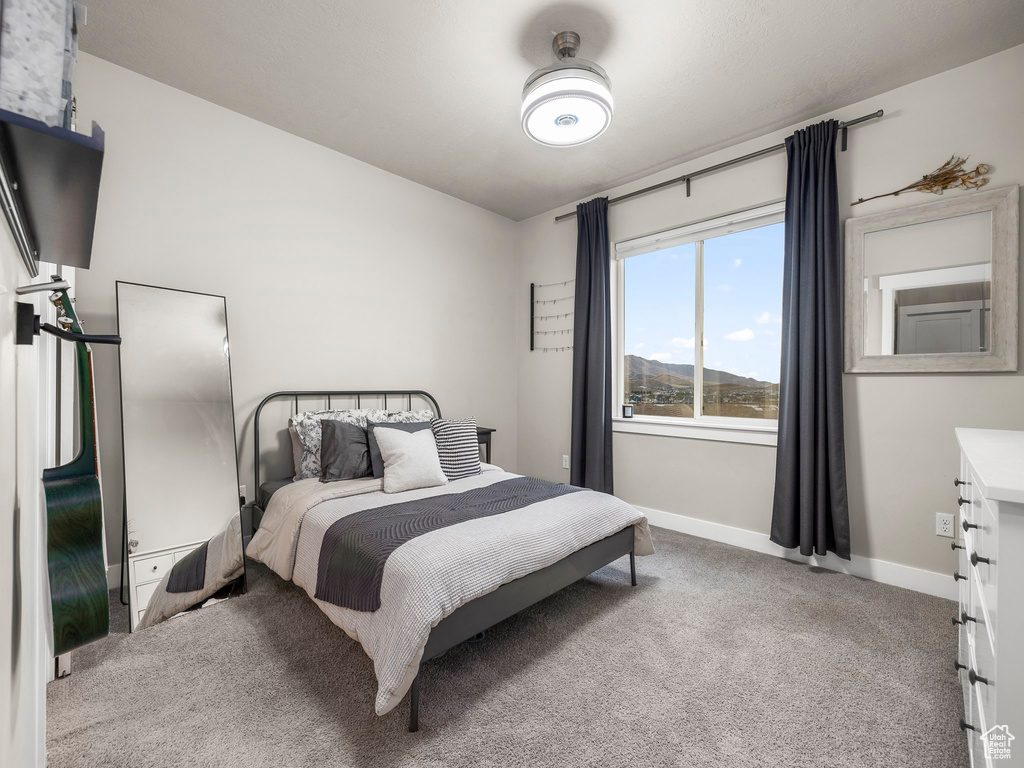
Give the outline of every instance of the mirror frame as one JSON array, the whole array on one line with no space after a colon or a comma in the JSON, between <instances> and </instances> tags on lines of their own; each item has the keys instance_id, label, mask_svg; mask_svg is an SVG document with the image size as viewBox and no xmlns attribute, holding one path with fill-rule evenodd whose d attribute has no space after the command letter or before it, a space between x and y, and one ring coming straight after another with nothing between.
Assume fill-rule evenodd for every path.
<instances>
[{"instance_id":1,"label":"mirror frame","mask_svg":"<svg viewBox=\"0 0 1024 768\"><path fill-rule=\"evenodd\" d=\"M1019 187L1015 185L1004 188L975 192L916 206L847 219L845 225L845 373L948 373L1017 371L1018 350L1018 311ZM865 303L863 285L865 236L870 233L962 216L991 211L992 228L991 347L987 353L969 354L955 353L943 354L864 355L864 323Z\"/></svg>"},{"instance_id":2,"label":"mirror frame","mask_svg":"<svg viewBox=\"0 0 1024 768\"><path fill-rule=\"evenodd\" d=\"M121 438L122 500L122 559L120 595L123 603L126 581L128 588L129 632L134 633L138 631L136 617L138 610L135 605L135 576L128 570L134 567L131 558L138 553L131 552L129 528L128 476L125 451L124 388L122 359L123 347L118 347L118 395ZM232 374L229 322L226 296L198 291L124 280L115 280L115 315L119 335L121 330L120 286L151 289L175 293L196 295L220 300L224 307L224 331L227 344L227 378L231 419L232 442L234 447L235 484L241 486L241 477L239 471L239 443L234 399L235 387ZM227 598L248 592L248 572L245 555L244 529L241 525L242 506L240 497L236 513L240 520L239 541L243 554L241 576L218 591L227 591ZM200 607L210 599L212 595L196 603L193 608ZM172 545L154 551L161 552L181 545Z\"/></svg>"}]
</instances>

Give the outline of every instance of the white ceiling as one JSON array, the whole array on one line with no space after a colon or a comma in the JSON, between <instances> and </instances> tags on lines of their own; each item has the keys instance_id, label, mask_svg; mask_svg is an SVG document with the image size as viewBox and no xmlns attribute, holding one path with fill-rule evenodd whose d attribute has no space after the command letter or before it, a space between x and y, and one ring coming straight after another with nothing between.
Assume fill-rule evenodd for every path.
<instances>
[{"instance_id":1,"label":"white ceiling","mask_svg":"<svg viewBox=\"0 0 1024 768\"><path fill-rule=\"evenodd\" d=\"M1024 1L1008 0L664 0L548 4L531 0L258 0L88 0L88 25L80 31L81 50L420 183L517 220L569 203L646 173L843 106L1024 42ZM614 122L605 135L582 147L555 149L534 144L520 131L519 112L522 85L532 70L551 63L550 37L562 29L576 30L584 39L579 56L597 61L610 74L616 106Z\"/></svg>"}]
</instances>

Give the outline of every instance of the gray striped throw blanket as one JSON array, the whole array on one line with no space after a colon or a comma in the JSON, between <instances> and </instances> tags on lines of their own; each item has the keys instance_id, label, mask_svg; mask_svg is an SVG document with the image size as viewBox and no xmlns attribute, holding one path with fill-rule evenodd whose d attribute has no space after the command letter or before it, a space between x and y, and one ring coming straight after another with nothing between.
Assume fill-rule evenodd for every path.
<instances>
[{"instance_id":1,"label":"gray striped throw blanket","mask_svg":"<svg viewBox=\"0 0 1024 768\"><path fill-rule=\"evenodd\" d=\"M391 553L403 544L421 535L466 521L500 514L581 490L575 487L528 477L517 477L480 488L367 509L339 519L326 530L320 549L315 598L341 607L361 611L376 611L381 605L380 594L385 565Z\"/></svg>"}]
</instances>

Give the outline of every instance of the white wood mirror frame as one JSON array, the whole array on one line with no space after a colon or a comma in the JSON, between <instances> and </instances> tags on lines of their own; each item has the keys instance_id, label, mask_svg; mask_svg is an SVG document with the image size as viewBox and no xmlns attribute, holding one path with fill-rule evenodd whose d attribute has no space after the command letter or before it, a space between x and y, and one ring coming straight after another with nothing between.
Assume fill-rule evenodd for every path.
<instances>
[{"instance_id":1,"label":"white wood mirror frame","mask_svg":"<svg viewBox=\"0 0 1024 768\"><path fill-rule=\"evenodd\" d=\"M851 373L925 373L1017 371L1018 334L1019 188L1014 186L972 193L901 209L848 219L845 224L845 371ZM866 321L868 296L865 265L870 263L870 234L986 212L990 213L991 231L991 277L989 310L991 331L984 352L966 353L890 354L867 354ZM967 266L942 271L967 270ZM964 261L977 261L968 255Z\"/></svg>"}]
</instances>

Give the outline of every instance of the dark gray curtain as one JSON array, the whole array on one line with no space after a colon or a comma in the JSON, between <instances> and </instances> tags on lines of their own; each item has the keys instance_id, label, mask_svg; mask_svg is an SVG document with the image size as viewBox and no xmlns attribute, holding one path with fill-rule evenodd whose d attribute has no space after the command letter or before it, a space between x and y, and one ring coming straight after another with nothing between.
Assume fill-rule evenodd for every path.
<instances>
[{"instance_id":1,"label":"dark gray curtain","mask_svg":"<svg viewBox=\"0 0 1024 768\"><path fill-rule=\"evenodd\" d=\"M842 385L842 313L840 229L835 153L838 122L831 120L796 132L786 140L788 171L786 195L782 349L777 461L771 540L787 548L798 548L803 555L832 553L849 560L850 544L844 439Z\"/></svg>"},{"instance_id":2,"label":"dark gray curtain","mask_svg":"<svg viewBox=\"0 0 1024 768\"><path fill-rule=\"evenodd\" d=\"M613 493L611 416L612 412L610 322L610 256L607 223L608 198L597 198L577 206L577 224L578 228L574 320L570 483L574 485L608 493Z\"/></svg>"}]
</instances>

